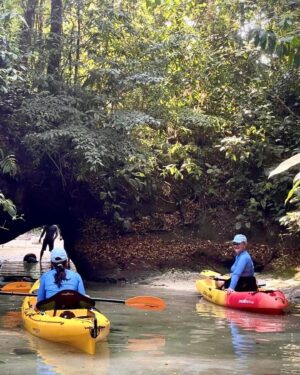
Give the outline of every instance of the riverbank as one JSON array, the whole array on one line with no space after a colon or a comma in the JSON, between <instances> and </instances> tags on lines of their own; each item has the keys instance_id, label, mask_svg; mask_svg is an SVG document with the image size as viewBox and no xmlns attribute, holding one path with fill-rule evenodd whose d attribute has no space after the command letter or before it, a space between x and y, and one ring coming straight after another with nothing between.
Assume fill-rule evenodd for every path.
<instances>
[{"instance_id":1,"label":"riverbank","mask_svg":"<svg viewBox=\"0 0 300 375\"><path fill-rule=\"evenodd\" d=\"M126 281L131 282L162 274L169 270L183 270L195 272L199 272L204 269L217 270L222 273L227 273L234 259L234 253L231 242L228 238L221 241L207 239L192 230L179 231L174 231L167 232L148 232L106 236L97 236L90 231L75 244L72 252L79 271L84 278L91 281L110 282ZM250 240L248 248L254 262L256 272L268 273L284 278L290 278L294 277L296 267L300 267L298 247L279 241L275 243L263 243Z\"/></svg>"},{"instance_id":2,"label":"riverbank","mask_svg":"<svg viewBox=\"0 0 300 375\"><path fill-rule=\"evenodd\" d=\"M139 282L139 284L144 284L153 287L165 288L173 290L183 291L190 292L195 292L195 283L198 278L199 280L199 272L194 272L175 270L171 270L161 274L147 278ZM257 274L256 277L259 284L265 284L265 288L270 289L278 289L282 291L287 297L290 301L295 303L300 304L300 280L293 278L286 278L278 277L274 278L271 274Z\"/></svg>"}]
</instances>

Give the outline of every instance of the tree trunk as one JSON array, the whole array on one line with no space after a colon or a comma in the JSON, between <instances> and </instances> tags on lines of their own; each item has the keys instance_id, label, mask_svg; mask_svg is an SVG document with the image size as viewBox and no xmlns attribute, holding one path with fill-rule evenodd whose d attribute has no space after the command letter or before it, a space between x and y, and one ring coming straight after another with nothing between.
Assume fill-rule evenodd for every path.
<instances>
[{"instance_id":1,"label":"tree trunk","mask_svg":"<svg viewBox=\"0 0 300 375\"><path fill-rule=\"evenodd\" d=\"M55 78L59 78L60 68L61 57L62 43L62 21L63 11L62 0L51 0L51 6L50 33L48 41L48 50L49 54L48 69L47 73Z\"/></svg>"},{"instance_id":2,"label":"tree trunk","mask_svg":"<svg viewBox=\"0 0 300 375\"><path fill-rule=\"evenodd\" d=\"M75 68L74 77L74 83L77 84L78 82L78 75L80 60L80 50L81 46L80 42L81 38L81 26L82 18L81 20L82 4L80 0L77 5L77 31L76 50Z\"/></svg>"},{"instance_id":3,"label":"tree trunk","mask_svg":"<svg viewBox=\"0 0 300 375\"><path fill-rule=\"evenodd\" d=\"M37 0L28 0L26 8L24 14L24 18L26 21L27 25L23 25L21 32L20 41L20 49L23 53L22 60L23 63L26 67L28 64L29 53L31 49L32 40L32 36L34 25L35 16L37 3Z\"/></svg>"}]
</instances>

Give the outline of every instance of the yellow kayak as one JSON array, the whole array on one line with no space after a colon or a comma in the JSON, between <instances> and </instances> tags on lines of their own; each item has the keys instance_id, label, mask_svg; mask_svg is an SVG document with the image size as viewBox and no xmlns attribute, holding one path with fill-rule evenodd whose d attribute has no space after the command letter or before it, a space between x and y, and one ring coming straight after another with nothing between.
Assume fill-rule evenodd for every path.
<instances>
[{"instance_id":1,"label":"yellow kayak","mask_svg":"<svg viewBox=\"0 0 300 375\"><path fill-rule=\"evenodd\" d=\"M95 354L97 342L105 340L109 333L110 329L110 321L94 307L95 302L91 299L76 292L72 291L63 291L40 303L35 308L36 302L36 297L29 296L24 299L22 306L22 317L26 330L37 337L54 342L66 344L81 350L89 354ZM30 293L35 293L40 285L38 280L30 290Z\"/></svg>"}]
</instances>

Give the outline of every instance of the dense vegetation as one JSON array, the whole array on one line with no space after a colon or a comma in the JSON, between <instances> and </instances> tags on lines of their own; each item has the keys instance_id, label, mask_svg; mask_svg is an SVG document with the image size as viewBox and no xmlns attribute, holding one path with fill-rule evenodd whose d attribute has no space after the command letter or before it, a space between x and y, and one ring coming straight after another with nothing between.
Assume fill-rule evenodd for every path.
<instances>
[{"instance_id":1,"label":"dense vegetation","mask_svg":"<svg viewBox=\"0 0 300 375\"><path fill-rule=\"evenodd\" d=\"M8 0L0 2L0 90L1 120L0 157L14 153L20 166L18 174L22 175L26 169L37 170L42 180L49 173L59 181L61 189L72 192L78 184L86 186L98 205L104 220L123 231L129 231L138 220L171 209L177 211L182 224L199 221L204 212L217 213L224 209L234 217L236 229L247 230L259 226L265 229L280 220L296 232L299 203L296 186L293 197L285 208L284 203L287 193L292 186L293 171L268 179L269 172L283 160L299 152L300 120L299 82L300 46L299 26L300 4L298 0L252 0L141 0L137 1L85 0ZM6 191L0 197L0 204L11 193Z\"/></svg>"}]
</instances>

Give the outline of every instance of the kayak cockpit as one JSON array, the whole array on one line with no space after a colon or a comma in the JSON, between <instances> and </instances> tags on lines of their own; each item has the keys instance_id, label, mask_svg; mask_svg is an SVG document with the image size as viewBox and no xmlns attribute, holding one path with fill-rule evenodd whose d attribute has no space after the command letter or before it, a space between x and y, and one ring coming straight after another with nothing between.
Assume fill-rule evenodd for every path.
<instances>
[{"instance_id":1,"label":"kayak cockpit","mask_svg":"<svg viewBox=\"0 0 300 375\"><path fill-rule=\"evenodd\" d=\"M81 294L76 291L72 290L63 290L49 298L42 301L38 302L36 306L38 310L46 311L47 310L52 310L73 309L87 309L95 307L95 301L86 296Z\"/></svg>"}]
</instances>

